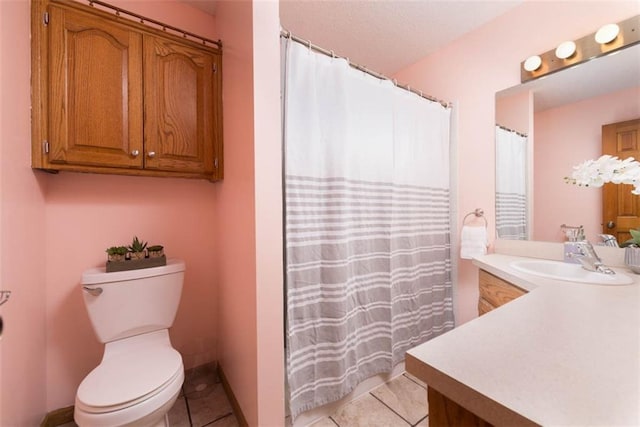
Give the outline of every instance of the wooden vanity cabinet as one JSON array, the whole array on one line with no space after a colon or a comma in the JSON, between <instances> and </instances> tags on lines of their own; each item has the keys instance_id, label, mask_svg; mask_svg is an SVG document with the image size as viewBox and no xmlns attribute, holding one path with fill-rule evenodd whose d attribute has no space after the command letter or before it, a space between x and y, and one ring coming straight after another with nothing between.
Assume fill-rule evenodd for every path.
<instances>
[{"instance_id":1,"label":"wooden vanity cabinet","mask_svg":"<svg viewBox=\"0 0 640 427\"><path fill-rule=\"evenodd\" d=\"M482 269L479 272L479 293L478 310L480 316L526 293L526 291Z\"/></svg>"},{"instance_id":2,"label":"wooden vanity cabinet","mask_svg":"<svg viewBox=\"0 0 640 427\"><path fill-rule=\"evenodd\" d=\"M32 168L54 171L70 171L133 175L188 177L216 180L223 178L222 156L221 53L219 49L200 44L73 1L63 0L34 0L32 4Z\"/></svg>"}]
</instances>

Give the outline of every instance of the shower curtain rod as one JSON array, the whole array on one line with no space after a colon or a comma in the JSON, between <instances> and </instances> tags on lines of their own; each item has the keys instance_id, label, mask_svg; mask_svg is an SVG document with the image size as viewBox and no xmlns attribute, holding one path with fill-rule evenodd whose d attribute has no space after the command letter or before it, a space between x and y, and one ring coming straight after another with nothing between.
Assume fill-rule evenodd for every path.
<instances>
[{"instance_id":1,"label":"shower curtain rod","mask_svg":"<svg viewBox=\"0 0 640 427\"><path fill-rule=\"evenodd\" d=\"M408 85L403 85L397 82L397 80L376 72L358 64L352 62L347 58L336 55L333 51L325 49L312 43L308 40L303 39L294 35L289 31L281 28L280 37L291 39L306 46L310 49L328 56L335 58L345 59L352 68L362 71L378 79L391 81L396 87L406 90L422 97L430 101L439 103L441 105L445 108L452 108L452 103L424 94L422 91L412 88Z\"/></svg>"},{"instance_id":2,"label":"shower curtain rod","mask_svg":"<svg viewBox=\"0 0 640 427\"><path fill-rule=\"evenodd\" d=\"M498 124L496 124L496 126L506 131L514 133L518 135L518 136L525 137L525 138L529 136L528 135L506 127Z\"/></svg>"}]
</instances>

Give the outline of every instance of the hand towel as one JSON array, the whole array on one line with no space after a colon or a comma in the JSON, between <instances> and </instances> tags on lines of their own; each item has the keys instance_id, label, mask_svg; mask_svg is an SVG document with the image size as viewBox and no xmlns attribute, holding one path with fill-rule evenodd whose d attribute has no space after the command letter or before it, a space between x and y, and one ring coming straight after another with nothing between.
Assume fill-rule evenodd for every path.
<instances>
[{"instance_id":1,"label":"hand towel","mask_svg":"<svg viewBox=\"0 0 640 427\"><path fill-rule=\"evenodd\" d=\"M461 236L461 249L460 256L464 259L469 259L486 254L488 242L487 231L486 227L482 226L465 226L462 227Z\"/></svg>"}]
</instances>

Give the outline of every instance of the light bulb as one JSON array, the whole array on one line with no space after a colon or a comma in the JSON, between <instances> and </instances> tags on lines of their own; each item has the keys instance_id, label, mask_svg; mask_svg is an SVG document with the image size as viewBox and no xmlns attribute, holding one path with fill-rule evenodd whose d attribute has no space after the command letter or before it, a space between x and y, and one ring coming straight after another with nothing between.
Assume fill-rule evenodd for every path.
<instances>
[{"instance_id":1,"label":"light bulb","mask_svg":"<svg viewBox=\"0 0 640 427\"><path fill-rule=\"evenodd\" d=\"M565 59L570 57L575 53L576 49L576 44L572 41L567 41L562 43L557 47L557 48L555 52L556 57L560 58L561 59Z\"/></svg>"},{"instance_id":2,"label":"light bulb","mask_svg":"<svg viewBox=\"0 0 640 427\"><path fill-rule=\"evenodd\" d=\"M537 55L533 55L535 56L531 56L525 60L524 65L524 69L527 71L531 72L536 70L539 69L542 63L541 57Z\"/></svg>"},{"instance_id":3,"label":"light bulb","mask_svg":"<svg viewBox=\"0 0 640 427\"><path fill-rule=\"evenodd\" d=\"M620 30L618 24L608 24L603 26L596 32L595 37L596 42L603 44L609 43L613 41L618 35Z\"/></svg>"}]
</instances>

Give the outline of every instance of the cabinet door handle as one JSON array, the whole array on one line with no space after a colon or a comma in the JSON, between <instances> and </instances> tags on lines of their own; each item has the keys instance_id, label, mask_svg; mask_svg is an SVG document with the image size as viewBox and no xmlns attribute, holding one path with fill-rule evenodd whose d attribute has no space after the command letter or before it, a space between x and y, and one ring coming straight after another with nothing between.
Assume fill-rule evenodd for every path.
<instances>
[{"instance_id":1,"label":"cabinet door handle","mask_svg":"<svg viewBox=\"0 0 640 427\"><path fill-rule=\"evenodd\" d=\"M131 156L136 157L139 155L139 150L132 150L131 152Z\"/></svg>"},{"instance_id":2,"label":"cabinet door handle","mask_svg":"<svg viewBox=\"0 0 640 427\"><path fill-rule=\"evenodd\" d=\"M149 158L154 158L156 154L154 151L149 151L151 152L147 152L149 153L147 154Z\"/></svg>"}]
</instances>

